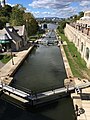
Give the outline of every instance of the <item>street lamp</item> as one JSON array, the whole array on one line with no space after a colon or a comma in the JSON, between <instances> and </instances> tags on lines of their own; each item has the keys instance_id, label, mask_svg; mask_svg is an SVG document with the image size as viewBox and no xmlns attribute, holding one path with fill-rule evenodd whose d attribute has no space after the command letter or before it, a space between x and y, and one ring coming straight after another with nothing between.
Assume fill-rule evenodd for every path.
<instances>
[{"instance_id":1,"label":"street lamp","mask_svg":"<svg viewBox=\"0 0 90 120\"><path fill-rule=\"evenodd\" d=\"M28 31L29 33L28 28L29 20L27 18L26 21L26 26L27 34L28 36Z\"/></svg>"},{"instance_id":2,"label":"street lamp","mask_svg":"<svg viewBox=\"0 0 90 120\"><path fill-rule=\"evenodd\" d=\"M11 48L11 55L12 65L14 65L14 63L12 51L12 45ZM11 40L11 42L12 42L12 41Z\"/></svg>"},{"instance_id":3,"label":"street lamp","mask_svg":"<svg viewBox=\"0 0 90 120\"><path fill-rule=\"evenodd\" d=\"M14 65L13 55L12 52L12 48L11 51L11 55L12 65Z\"/></svg>"}]
</instances>

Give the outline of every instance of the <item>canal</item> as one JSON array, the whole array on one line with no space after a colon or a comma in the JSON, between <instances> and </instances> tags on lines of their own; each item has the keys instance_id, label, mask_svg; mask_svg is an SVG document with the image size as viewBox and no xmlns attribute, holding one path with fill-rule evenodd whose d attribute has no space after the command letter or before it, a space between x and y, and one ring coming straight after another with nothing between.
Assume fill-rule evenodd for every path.
<instances>
[{"instance_id":1,"label":"canal","mask_svg":"<svg viewBox=\"0 0 90 120\"><path fill-rule=\"evenodd\" d=\"M19 88L18 87L21 86L23 87L21 88L26 88L32 91L42 91L48 89L48 90L58 87L62 87L63 85L63 81L66 77L66 74L60 50L57 46L50 45L50 46L39 45L39 47L33 49L33 51L31 53L25 61L21 67L17 72L14 77L15 81L13 82L13 86L17 87L18 89L21 89Z\"/></svg>"},{"instance_id":2,"label":"canal","mask_svg":"<svg viewBox=\"0 0 90 120\"><path fill-rule=\"evenodd\" d=\"M51 42L49 45L45 44L41 45L39 45L33 49L31 53L27 58L20 68L16 73L14 76L14 82L12 83L12 87L13 86L24 91L26 90L30 90L35 92L39 92L52 89L59 87L62 87L64 83L64 79L66 78L66 74L62 57L60 49L55 44L51 45ZM72 99L68 97L69 98L64 98L57 101L49 105L44 106L37 109L33 112L32 113L30 109L28 110L23 110L20 108L12 104L7 103L6 101L0 100L0 120L74 120L74 113ZM51 41L56 40L55 34L53 31L50 31L43 40L44 41L50 42ZM51 25L49 25L50 29L51 30Z\"/></svg>"}]
</instances>

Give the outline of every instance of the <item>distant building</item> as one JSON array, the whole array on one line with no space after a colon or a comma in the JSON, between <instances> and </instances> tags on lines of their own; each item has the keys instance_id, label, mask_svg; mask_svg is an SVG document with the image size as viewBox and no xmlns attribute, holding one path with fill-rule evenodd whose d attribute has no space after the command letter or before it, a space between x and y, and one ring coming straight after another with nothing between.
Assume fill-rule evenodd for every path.
<instances>
[{"instance_id":1,"label":"distant building","mask_svg":"<svg viewBox=\"0 0 90 120\"><path fill-rule=\"evenodd\" d=\"M5 6L5 0L0 0L0 6L3 7Z\"/></svg>"},{"instance_id":2,"label":"distant building","mask_svg":"<svg viewBox=\"0 0 90 120\"><path fill-rule=\"evenodd\" d=\"M12 27L7 24L6 27L1 30L0 31L0 44L3 46L1 47L5 49L5 51L8 51L12 49L12 51L19 51L20 49L21 48L27 44L27 34L26 30L25 25L21 26L18 26Z\"/></svg>"},{"instance_id":3,"label":"distant building","mask_svg":"<svg viewBox=\"0 0 90 120\"><path fill-rule=\"evenodd\" d=\"M85 13L84 11L84 17L88 16L89 18L90 16L90 11L86 11Z\"/></svg>"},{"instance_id":4,"label":"distant building","mask_svg":"<svg viewBox=\"0 0 90 120\"><path fill-rule=\"evenodd\" d=\"M66 23L65 34L70 41L74 43L80 53L82 58L86 61L87 66L90 70L90 11L86 11L84 14L84 17L80 18L80 20L76 20L78 21L73 23L67 24Z\"/></svg>"}]
</instances>

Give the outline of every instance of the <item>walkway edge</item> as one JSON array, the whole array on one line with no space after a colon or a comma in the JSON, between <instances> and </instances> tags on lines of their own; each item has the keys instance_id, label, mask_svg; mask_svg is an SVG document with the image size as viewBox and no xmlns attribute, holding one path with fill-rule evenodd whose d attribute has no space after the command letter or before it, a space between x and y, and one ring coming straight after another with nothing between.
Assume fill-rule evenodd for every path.
<instances>
[{"instance_id":1,"label":"walkway edge","mask_svg":"<svg viewBox=\"0 0 90 120\"><path fill-rule=\"evenodd\" d=\"M13 57L13 60L14 64L12 64L12 59L3 67L0 69L0 83L2 81L4 83L9 85L11 83L13 79L11 79L12 77L18 69L28 55L33 48L34 46L35 45L31 46L30 47L28 50L21 51L16 54L16 57Z\"/></svg>"}]
</instances>

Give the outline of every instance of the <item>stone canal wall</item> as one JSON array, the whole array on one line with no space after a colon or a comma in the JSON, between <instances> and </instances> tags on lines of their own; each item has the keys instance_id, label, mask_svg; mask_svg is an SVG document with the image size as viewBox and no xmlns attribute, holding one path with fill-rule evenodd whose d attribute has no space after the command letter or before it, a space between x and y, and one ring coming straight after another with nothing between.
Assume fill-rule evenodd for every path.
<instances>
[{"instance_id":1,"label":"stone canal wall","mask_svg":"<svg viewBox=\"0 0 90 120\"><path fill-rule=\"evenodd\" d=\"M56 34L57 40L59 40L60 41L59 45L60 44L59 46L61 51L62 56L65 68L67 76L67 78L69 78L73 77L73 75L71 69L69 65L69 63L64 50L63 45L65 45L61 43L60 39L60 35L59 37L57 33Z\"/></svg>"},{"instance_id":2,"label":"stone canal wall","mask_svg":"<svg viewBox=\"0 0 90 120\"><path fill-rule=\"evenodd\" d=\"M62 55L65 68L67 76L67 78L69 78L73 77L73 75L70 67L65 53L64 49L62 44L61 43L60 47Z\"/></svg>"},{"instance_id":3,"label":"stone canal wall","mask_svg":"<svg viewBox=\"0 0 90 120\"><path fill-rule=\"evenodd\" d=\"M29 49L18 52L13 58L13 59L10 60L5 66L0 69L0 81L4 82L2 83L10 84L13 78L12 77L20 66L26 58L33 48L35 46L30 46L30 48Z\"/></svg>"}]
</instances>

